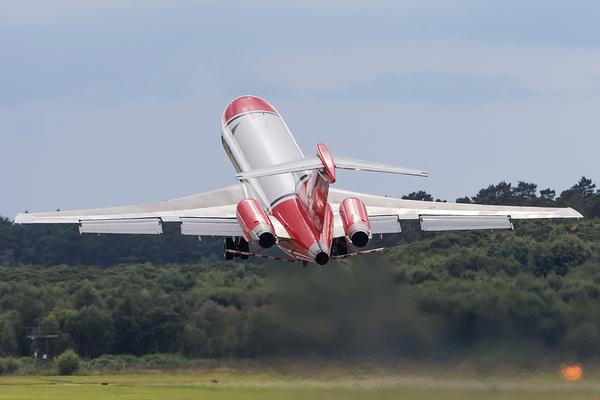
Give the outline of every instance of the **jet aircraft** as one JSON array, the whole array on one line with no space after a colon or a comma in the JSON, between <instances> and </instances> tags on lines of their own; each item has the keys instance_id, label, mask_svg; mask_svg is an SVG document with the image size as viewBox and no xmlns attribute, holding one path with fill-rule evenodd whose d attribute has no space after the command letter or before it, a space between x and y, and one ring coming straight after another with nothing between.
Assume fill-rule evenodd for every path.
<instances>
[{"instance_id":1,"label":"jet aircraft","mask_svg":"<svg viewBox=\"0 0 600 400\"><path fill-rule=\"evenodd\" d=\"M243 96L233 100L226 108L221 119L221 137L223 146L237 173L238 184L213 191L152 204L84 210L17 214L14 223L78 223L80 233L161 234L163 223L175 222L180 224L182 235L224 237L224 258L258 256L296 262L326 264L329 260L378 251L384 249L359 250L367 245L374 234L401 233L401 220L419 220L422 230L430 231L513 228L512 220L539 218L582 218L581 214L571 208L498 206L415 201L377 196L342 190L330 187L336 180L336 170L345 169L411 175L425 177L424 171L333 155L323 143L318 144L314 155L304 156L280 115L267 101L254 96ZM260 251L277 245L289 258L264 256ZM249 242L258 248L251 253Z\"/></svg>"}]
</instances>

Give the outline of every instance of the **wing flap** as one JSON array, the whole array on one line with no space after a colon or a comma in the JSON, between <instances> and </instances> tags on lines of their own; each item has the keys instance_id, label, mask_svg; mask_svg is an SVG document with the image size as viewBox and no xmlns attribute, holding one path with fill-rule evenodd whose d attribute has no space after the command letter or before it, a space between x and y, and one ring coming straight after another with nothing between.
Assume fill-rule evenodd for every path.
<instances>
[{"instance_id":1,"label":"wing flap","mask_svg":"<svg viewBox=\"0 0 600 400\"><path fill-rule=\"evenodd\" d=\"M397 215L378 215L369 217L369 221L371 225L371 234L377 234L400 233L401 229L400 221Z\"/></svg>"},{"instance_id":2,"label":"wing flap","mask_svg":"<svg viewBox=\"0 0 600 400\"><path fill-rule=\"evenodd\" d=\"M236 218L181 218L181 234L186 235L209 236L242 236L243 233L239 224Z\"/></svg>"},{"instance_id":3,"label":"wing flap","mask_svg":"<svg viewBox=\"0 0 600 400\"><path fill-rule=\"evenodd\" d=\"M162 226L160 218L145 218L143 219L117 219L95 220L82 220L79 227L80 233L89 233L106 234L110 233L115 234L162 234Z\"/></svg>"},{"instance_id":4,"label":"wing flap","mask_svg":"<svg viewBox=\"0 0 600 400\"><path fill-rule=\"evenodd\" d=\"M447 215L420 215L421 230L426 231L468 230L489 229L513 229L513 226L509 216L487 216L483 215L473 216Z\"/></svg>"}]
</instances>

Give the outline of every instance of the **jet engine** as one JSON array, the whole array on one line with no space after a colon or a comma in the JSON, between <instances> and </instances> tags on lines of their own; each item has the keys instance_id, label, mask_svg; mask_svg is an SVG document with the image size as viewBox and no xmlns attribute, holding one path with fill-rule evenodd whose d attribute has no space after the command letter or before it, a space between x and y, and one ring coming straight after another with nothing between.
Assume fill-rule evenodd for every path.
<instances>
[{"instance_id":1,"label":"jet engine","mask_svg":"<svg viewBox=\"0 0 600 400\"><path fill-rule=\"evenodd\" d=\"M250 241L256 245L265 248L270 248L276 243L275 230L267 214L257 200L250 198L246 198L238 203L236 213L238 222L244 233L245 239Z\"/></svg>"},{"instance_id":2,"label":"jet engine","mask_svg":"<svg viewBox=\"0 0 600 400\"><path fill-rule=\"evenodd\" d=\"M342 201L340 205L339 212L342 219L344 231L348 240L358 247L363 247L368 243L372 236L371 233L371 228L365 204L359 199L354 197L350 197Z\"/></svg>"}]
</instances>

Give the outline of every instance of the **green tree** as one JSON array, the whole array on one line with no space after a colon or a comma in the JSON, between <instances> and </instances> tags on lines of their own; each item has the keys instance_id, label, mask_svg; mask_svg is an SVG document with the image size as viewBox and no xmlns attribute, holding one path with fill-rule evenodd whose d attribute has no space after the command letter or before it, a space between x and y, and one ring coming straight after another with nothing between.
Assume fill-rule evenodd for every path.
<instances>
[{"instance_id":1,"label":"green tree","mask_svg":"<svg viewBox=\"0 0 600 400\"><path fill-rule=\"evenodd\" d=\"M412 200L427 201L434 201L434 200L433 196L426 192L421 190L417 192L413 192L407 195L402 195L402 199Z\"/></svg>"},{"instance_id":2,"label":"green tree","mask_svg":"<svg viewBox=\"0 0 600 400\"><path fill-rule=\"evenodd\" d=\"M536 194L537 189L537 185L532 183L528 183L521 181L519 181L517 186L512 189L513 199L514 197L513 204L518 205L536 205L540 202Z\"/></svg>"},{"instance_id":3,"label":"green tree","mask_svg":"<svg viewBox=\"0 0 600 400\"><path fill-rule=\"evenodd\" d=\"M560 206L570 206L581 212L586 218L600 217L600 194L598 191L594 192L596 185L589 179L582 177L577 184L573 186L569 189L562 192L559 198L557 199L556 204Z\"/></svg>"},{"instance_id":4,"label":"green tree","mask_svg":"<svg viewBox=\"0 0 600 400\"><path fill-rule=\"evenodd\" d=\"M534 273L538 276L546 276L552 271L561 276L567 274L570 268L580 265L586 261L592 254L590 247L575 235L567 234L562 234L550 243L538 243L531 251L530 258Z\"/></svg>"},{"instance_id":5,"label":"green tree","mask_svg":"<svg viewBox=\"0 0 600 400\"><path fill-rule=\"evenodd\" d=\"M115 299L115 305L113 311L113 315L115 334L114 339L113 352L117 354L133 354L139 356L144 354L146 350L145 345L142 317L144 304L139 294L140 287L127 283L118 287L121 295Z\"/></svg>"},{"instance_id":6,"label":"green tree","mask_svg":"<svg viewBox=\"0 0 600 400\"><path fill-rule=\"evenodd\" d=\"M484 189L482 189L472 198L473 202L478 204L499 205L511 205L514 201L514 197L511 184L504 181L502 181L497 185L491 185Z\"/></svg>"},{"instance_id":7,"label":"green tree","mask_svg":"<svg viewBox=\"0 0 600 400\"><path fill-rule=\"evenodd\" d=\"M184 330L184 323L181 315L175 311L167 309L163 307L157 306L147 311L142 318L142 327L144 334L146 347L145 350L148 353L158 353L177 352L179 349L179 342Z\"/></svg>"},{"instance_id":8,"label":"green tree","mask_svg":"<svg viewBox=\"0 0 600 400\"><path fill-rule=\"evenodd\" d=\"M545 189L540 191L540 198L543 205L550 205L554 203L555 201L556 191L549 188Z\"/></svg>"},{"instance_id":9,"label":"green tree","mask_svg":"<svg viewBox=\"0 0 600 400\"><path fill-rule=\"evenodd\" d=\"M581 198L587 198L591 196L595 193L596 184L593 183L591 179L588 179L584 177L582 177L578 183L574 186L571 188L577 190L578 193Z\"/></svg>"},{"instance_id":10,"label":"green tree","mask_svg":"<svg viewBox=\"0 0 600 400\"><path fill-rule=\"evenodd\" d=\"M80 361L80 357L72 350L67 350L58 357L57 361L57 365L58 371L60 375L70 375L79 369Z\"/></svg>"},{"instance_id":11,"label":"green tree","mask_svg":"<svg viewBox=\"0 0 600 400\"><path fill-rule=\"evenodd\" d=\"M0 356L4 357L9 356L14 356L18 355L17 339L17 331L16 327L19 317L16 311L13 310L0 315Z\"/></svg>"},{"instance_id":12,"label":"green tree","mask_svg":"<svg viewBox=\"0 0 600 400\"><path fill-rule=\"evenodd\" d=\"M14 267L16 263L16 254L19 249L19 242L18 237L15 233L14 227L11 221L4 217L0 217L0 266Z\"/></svg>"},{"instance_id":13,"label":"green tree","mask_svg":"<svg viewBox=\"0 0 600 400\"><path fill-rule=\"evenodd\" d=\"M69 333L80 354L87 357L95 357L109 352L112 346L114 338L114 330L113 321L110 314L93 304L90 306L85 306L77 313L77 317L71 320L69 324L65 326L65 331Z\"/></svg>"},{"instance_id":14,"label":"green tree","mask_svg":"<svg viewBox=\"0 0 600 400\"><path fill-rule=\"evenodd\" d=\"M97 291L89 281L86 281L77 292L74 299L74 305L76 309L80 309L85 306L90 306L94 304L101 306L101 300L99 296Z\"/></svg>"}]
</instances>

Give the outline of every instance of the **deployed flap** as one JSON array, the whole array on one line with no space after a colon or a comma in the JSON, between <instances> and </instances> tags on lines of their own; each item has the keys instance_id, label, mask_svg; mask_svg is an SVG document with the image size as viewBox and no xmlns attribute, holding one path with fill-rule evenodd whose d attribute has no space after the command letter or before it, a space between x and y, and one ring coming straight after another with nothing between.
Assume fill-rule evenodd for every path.
<instances>
[{"instance_id":1,"label":"deployed flap","mask_svg":"<svg viewBox=\"0 0 600 400\"><path fill-rule=\"evenodd\" d=\"M401 228L400 221L397 215L377 215L375 216L370 216L369 219L372 234L378 234L401 233ZM342 219L338 212L334 212L334 222L333 237L336 238L345 236Z\"/></svg>"},{"instance_id":2,"label":"deployed flap","mask_svg":"<svg viewBox=\"0 0 600 400\"><path fill-rule=\"evenodd\" d=\"M483 215L473 216L439 215L420 215L421 230L426 231L468 230L487 229L513 229L513 225L509 216L487 216Z\"/></svg>"},{"instance_id":3,"label":"deployed flap","mask_svg":"<svg viewBox=\"0 0 600 400\"><path fill-rule=\"evenodd\" d=\"M392 215L386 216L382 215L380 216L373 216L369 217L369 221L371 226L371 233L374 234L401 233L401 227L399 219L397 215Z\"/></svg>"},{"instance_id":4,"label":"deployed flap","mask_svg":"<svg viewBox=\"0 0 600 400\"><path fill-rule=\"evenodd\" d=\"M181 234L186 235L209 236L242 236L243 233L239 224L236 218L181 218Z\"/></svg>"},{"instance_id":5,"label":"deployed flap","mask_svg":"<svg viewBox=\"0 0 600 400\"><path fill-rule=\"evenodd\" d=\"M162 226L159 218L147 218L145 219L124 219L90 220L82 220L79 227L80 233L92 233L105 234L109 233L118 234L162 234Z\"/></svg>"}]
</instances>

